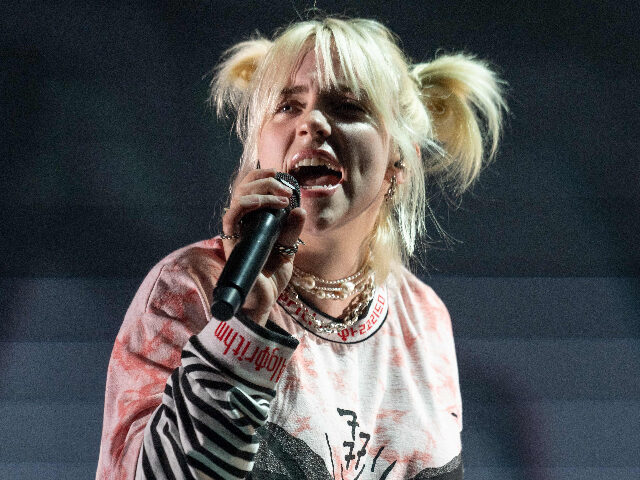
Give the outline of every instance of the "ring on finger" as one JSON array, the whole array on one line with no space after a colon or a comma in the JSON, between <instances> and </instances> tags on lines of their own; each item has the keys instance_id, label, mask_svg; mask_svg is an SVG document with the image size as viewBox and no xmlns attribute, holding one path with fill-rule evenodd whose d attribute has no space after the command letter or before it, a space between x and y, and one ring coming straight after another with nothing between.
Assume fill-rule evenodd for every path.
<instances>
[{"instance_id":1,"label":"ring on finger","mask_svg":"<svg viewBox=\"0 0 640 480\"><path fill-rule=\"evenodd\" d=\"M232 235L228 235L223 232L220 234L220 238L224 240L233 239L237 239L240 237L239 233L233 233Z\"/></svg>"},{"instance_id":2,"label":"ring on finger","mask_svg":"<svg viewBox=\"0 0 640 480\"><path fill-rule=\"evenodd\" d=\"M280 254L286 256L293 256L297 253L298 249L298 245L296 244L295 244L291 246L287 246L280 244L275 244L274 249L276 251Z\"/></svg>"}]
</instances>

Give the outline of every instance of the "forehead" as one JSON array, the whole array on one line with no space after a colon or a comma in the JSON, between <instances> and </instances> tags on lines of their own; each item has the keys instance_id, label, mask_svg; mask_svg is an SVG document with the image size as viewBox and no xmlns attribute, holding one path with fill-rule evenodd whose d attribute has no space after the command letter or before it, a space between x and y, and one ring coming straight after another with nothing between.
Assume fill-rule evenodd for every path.
<instances>
[{"instance_id":1,"label":"forehead","mask_svg":"<svg viewBox=\"0 0 640 480\"><path fill-rule=\"evenodd\" d=\"M293 95L306 92L310 89L315 89L325 91L330 91L336 93L352 94L354 89L347 83L342 67L334 54L332 57L332 71L327 74L325 65L323 61L318 62L314 50L310 50L303 55L297 67L293 69L288 82L281 91L281 95ZM360 90L357 85L354 90Z\"/></svg>"},{"instance_id":2,"label":"forehead","mask_svg":"<svg viewBox=\"0 0 640 480\"><path fill-rule=\"evenodd\" d=\"M290 84L294 85L307 82L317 84L322 82L324 75L323 74L325 69L324 62L318 60L315 51L312 49L302 55L301 59L291 73ZM340 65L336 59L332 57L332 70L334 71L329 74L334 75L339 78L343 78L344 76L341 71Z\"/></svg>"},{"instance_id":3,"label":"forehead","mask_svg":"<svg viewBox=\"0 0 640 480\"><path fill-rule=\"evenodd\" d=\"M293 74L293 80L294 84L298 79L311 79L317 81L318 73L318 67L316 59L316 55L313 50L309 50L302 58L300 64Z\"/></svg>"}]
</instances>

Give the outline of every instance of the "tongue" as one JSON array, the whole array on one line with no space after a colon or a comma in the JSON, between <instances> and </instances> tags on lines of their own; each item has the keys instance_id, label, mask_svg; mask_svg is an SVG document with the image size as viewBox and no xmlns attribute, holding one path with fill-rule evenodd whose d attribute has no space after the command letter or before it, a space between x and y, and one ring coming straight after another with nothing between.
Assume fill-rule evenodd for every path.
<instances>
[{"instance_id":1,"label":"tongue","mask_svg":"<svg viewBox=\"0 0 640 480\"><path fill-rule=\"evenodd\" d=\"M325 166L304 166L297 169L294 174L301 187L328 186L336 185L340 182L342 177L340 172L338 172Z\"/></svg>"},{"instance_id":2,"label":"tongue","mask_svg":"<svg viewBox=\"0 0 640 480\"><path fill-rule=\"evenodd\" d=\"M312 186L335 185L339 183L340 179L339 175L326 174L321 175L309 176L306 175L300 179L300 184L303 188L305 186L309 187Z\"/></svg>"}]
</instances>

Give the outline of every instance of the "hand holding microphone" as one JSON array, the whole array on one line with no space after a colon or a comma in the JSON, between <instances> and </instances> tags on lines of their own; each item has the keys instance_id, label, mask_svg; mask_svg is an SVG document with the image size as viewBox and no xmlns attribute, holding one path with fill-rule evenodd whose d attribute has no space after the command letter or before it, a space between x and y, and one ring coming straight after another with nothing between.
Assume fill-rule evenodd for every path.
<instances>
[{"instance_id":1,"label":"hand holding microphone","mask_svg":"<svg viewBox=\"0 0 640 480\"><path fill-rule=\"evenodd\" d=\"M257 323L265 325L269 312L288 283L293 269L292 256L281 253L272 250L275 243L285 246L295 246L305 220L305 212L299 207L299 190L295 177L269 169L251 171L236 187L229 208L223 218L223 229L226 234L239 233L239 239L228 239L223 241L227 261L215 287L211 309L213 316L221 320L227 320L240 309Z\"/></svg>"}]
</instances>

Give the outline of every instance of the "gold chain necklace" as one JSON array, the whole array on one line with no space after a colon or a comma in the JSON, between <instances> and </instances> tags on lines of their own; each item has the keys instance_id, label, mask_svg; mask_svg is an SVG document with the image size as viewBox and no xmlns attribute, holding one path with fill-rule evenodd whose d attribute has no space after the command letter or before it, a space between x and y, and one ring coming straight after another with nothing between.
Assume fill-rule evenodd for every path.
<instances>
[{"instance_id":1,"label":"gold chain necklace","mask_svg":"<svg viewBox=\"0 0 640 480\"><path fill-rule=\"evenodd\" d=\"M326 280L307 272L303 271L294 265L291 279L291 283L298 289L302 290L318 298L323 299L342 300L354 294L361 293L369 276L370 268L366 261L359 271L350 276L342 279L332 280Z\"/></svg>"},{"instance_id":2,"label":"gold chain necklace","mask_svg":"<svg viewBox=\"0 0 640 480\"><path fill-rule=\"evenodd\" d=\"M338 333L344 329L350 327L355 324L370 302L374 295L375 287L374 275L371 270L366 277L361 290L358 294L343 311L342 315L343 320L339 322L333 322L329 320L322 320L310 313L308 308L301 300L294 286L290 284L286 287L287 295L293 300L297 307L304 311L304 317L309 319L313 318L312 322L312 326L318 333Z\"/></svg>"}]
</instances>

